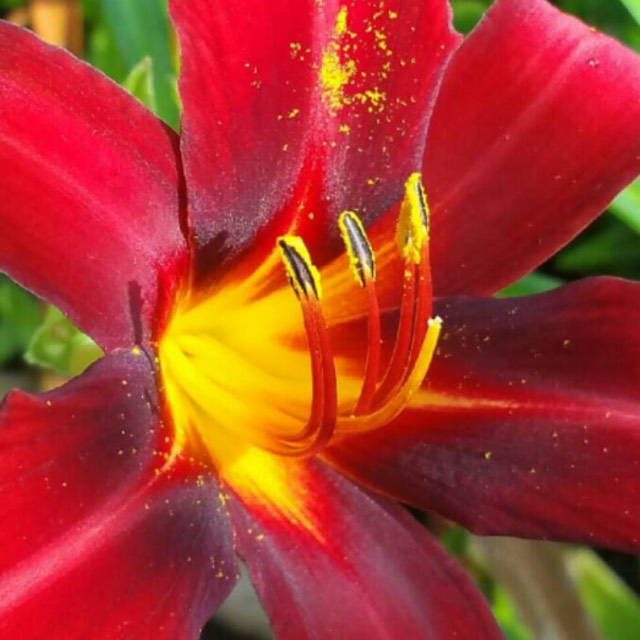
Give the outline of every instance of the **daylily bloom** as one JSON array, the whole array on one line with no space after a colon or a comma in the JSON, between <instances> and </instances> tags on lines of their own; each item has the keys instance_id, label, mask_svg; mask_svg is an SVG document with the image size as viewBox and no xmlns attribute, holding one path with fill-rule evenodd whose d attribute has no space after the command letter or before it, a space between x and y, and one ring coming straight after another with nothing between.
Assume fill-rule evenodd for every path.
<instances>
[{"instance_id":1,"label":"daylily bloom","mask_svg":"<svg viewBox=\"0 0 640 640\"><path fill-rule=\"evenodd\" d=\"M10 638L194 638L237 580L237 556L245 563L278 638L493 638L500 634L483 601L462 571L396 501L439 513L481 533L574 540L636 551L640 548L640 338L640 286L611 278L592 279L530 298L492 299L490 295L534 268L583 228L640 169L640 60L622 46L538 0L499 0L463 44L452 29L445 0L169 0L182 51L180 91L184 112L180 139L132 98L92 68L11 25L0 25L0 265L12 278L59 307L107 353L80 377L43 396L12 392L0 413L0 636Z\"/></svg>"}]
</instances>

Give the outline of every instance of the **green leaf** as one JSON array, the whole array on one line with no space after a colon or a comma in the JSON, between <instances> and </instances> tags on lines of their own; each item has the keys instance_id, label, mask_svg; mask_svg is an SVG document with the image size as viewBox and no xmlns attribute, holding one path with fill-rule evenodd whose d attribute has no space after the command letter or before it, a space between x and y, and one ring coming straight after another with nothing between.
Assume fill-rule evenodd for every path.
<instances>
[{"instance_id":1,"label":"green leaf","mask_svg":"<svg viewBox=\"0 0 640 640\"><path fill-rule=\"evenodd\" d=\"M5 11L9 11L15 9L24 5L23 0L0 0L0 10Z\"/></svg>"},{"instance_id":2,"label":"green leaf","mask_svg":"<svg viewBox=\"0 0 640 640\"><path fill-rule=\"evenodd\" d=\"M637 23L640 24L640 0L620 0L621 4L626 7L628 11Z\"/></svg>"},{"instance_id":3,"label":"green leaf","mask_svg":"<svg viewBox=\"0 0 640 640\"><path fill-rule=\"evenodd\" d=\"M90 31L88 35L86 58L91 64L99 69L116 81L122 78L125 73L126 67L118 51L113 34L107 26L101 23L97 23Z\"/></svg>"},{"instance_id":4,"label":"green leaf","mask_svg":"<svg viewBox=\"0 0 640 640\"><path fill-rule=\"evenodd\" d=\"M451 554L461 558L466 551L469 534L464 528L456 526L451 526L446 529L440 537L440 541Z\"/></svg>"},{"instance_id":5,"label":"green leaf","mask_svg":"<svg viewBox=\"0 0 640 640\"><path fill-rule=\"evenodd\" d=\"M563 284L563 281L558 278L538 272L533 272L501 291L498 295L501 297L512 297L530 295L550 290Z\"/></svg>"},{"instance_id":6,"label":"green leaf","mask_svg":"<svg viewBox=\"0 0 640 640\"><path fill-rule=\"evenodd\" d=\"M514 604L512 600L507 593L502 587L495 585L492 595L492 608L494 615L502 630L507 640L534 640L531 634L521 621Z\"/></svg>"},{"instance_id":7,"label":"green leaf","mask_svg":"<svg viewBox=\"0 0 640 640\"><path fill-rule=\"evenodd\" d=\"M603 216L588 231L559 253L554 259L554 265L557 270L572 276L597 275L603 273L624 277L636 278L640 264L640 256L638 252L638 237L629 227L615 218Z\"/></svg>"},{"instance_id":8,"label":"green leaf","mask_svg":"<svg viewBox=\"0 0 640 640\"><path fill-rule=\"evenodd\" d=\"M620 220L637 233L640 234L640 178L632 183L616 197L609 207L610 211ZM640 7L640 0L637 5Z\"/></svg>"},{"instance_id":9,"label":"green leaf","mask_svg":"<svg viewBox=\"0 0 640 640\"><path fill-rule=\"evenodd\" d=\"M452 7L454 16L454 25L457 30L464 34L470 32L475 26L487 9L487 3L479 0L457 0L452 3Z\"/></svg>"},{"instance_id":10,"label":"green leaf","mask_svg":"<svg viewBox=\"0 0 640 640\"><path fill-rule=\"evenodd\" d=\"M170 50L170 24L168 18L166 3L162 0L100 0L100 4L114 37L118 50L127 69L132 69L145 57L150 57L153 61L153 82L157 105L156 114L176 129L178 123L179 111L175 96L175 73Z\"/></svg>"},{"instance_id":11,"label":"green leaf","mask_svg":"<svg viewBox=\"0 0 640 640\"><path fill-rule=\"evenodd\" d=\"M580 595L602 636L608 640L637 640L640 627L640 599L593 551L582 549L571 554L569 566L578 588Z\"/></svg>"},{"instance_id":12,"label":"green leaf","mask_svg":"<svg viewBox=\"0 0 640 640\"><path fill-rule=\"evenodd\" d=\"M56 307L49 307L42 323L33 336L25 355L26 362L43 368L52 369L63 376L75 376L82 372L92 363L104 354L91 338L80 332Z\"/></svg>"},{"instance_id":13,"label":"green leaf","mask_svg":"<svg viewBox=\"0 0 640 640\"><path fill-rule=\"evenodd\" d=\"M6 277L0 275L0 365L23 353L41 321L41 309L37 300Z\"/></svg>"},{"instance_id":14,"label":"green leaf","mask_svg":"<svg viewBox=\"0 0 640 640\"><path fill-rule=\"evenodd\" d=\"M153 76L153 62L151 58L146 56L133 68L122 83L122 86L151 110L157 113L157 103L155 95Z\"/></svg>"}]
</instances>

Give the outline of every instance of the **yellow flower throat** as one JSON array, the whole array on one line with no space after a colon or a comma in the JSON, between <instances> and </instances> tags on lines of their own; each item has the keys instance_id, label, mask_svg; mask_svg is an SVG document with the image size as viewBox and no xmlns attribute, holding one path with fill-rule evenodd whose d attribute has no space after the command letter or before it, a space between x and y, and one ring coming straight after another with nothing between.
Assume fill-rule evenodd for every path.
<instances>
[{"instance_id":1,"label":"yellow flower throat","mask_svg":"<svg viewBox=\"0 0 640 640\"><path fill-rule=\"evenodd\" d=\"M366 294L360 317L367 321L366 357L355 367L353 357L332 348L332 323L323 309L323 284L327 290L336 283L331 265L320 271L315 267L301 237L290 235L281 237L268 260L252 275L221 287L204 299L194 300L188 291L180 292L175 309L158 347L163 385L175 428L174 451L178 452L194 439L206 447L218 469L249 447L285 457L307 457L321 452L333 438L382 428L404 409L428 372L441 329L441 319L431 319L432 299L429 259L429 213L419 174L414 174L407 180L396 233L397 250L404 264L401 300L393 349L383 354L380 307L376 290L377 273L375 255L364 228L355 212L343 212L338 221L353 278ZM279 268L283 285L259 294L265 276Z\"/></svg>"}]
</instances>

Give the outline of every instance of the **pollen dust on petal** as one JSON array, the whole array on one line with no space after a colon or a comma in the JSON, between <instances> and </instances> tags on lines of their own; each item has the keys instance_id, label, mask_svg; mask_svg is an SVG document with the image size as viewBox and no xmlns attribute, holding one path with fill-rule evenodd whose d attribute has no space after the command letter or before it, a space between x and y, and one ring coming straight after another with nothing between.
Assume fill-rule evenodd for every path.
<instances>
[{"instance_id":1,"label":"pollen dust on petal","mask_svg":"<svg viewBox=\"0 0 640 640\"><path fill-rule=\"evenodd\" d=\"M337 15L332 36L323 53L319 74L319 82L323 103L328 113L333 117L346 106L357 105L363 106L371 113L380 113L384 110L387 97L386 92L380 89L376 81L387 78L391 63L387 59L394 54L389 47L386 32L381 29L374 28L372 20L364 26L364 33L359 33L349 28L349 19L347 7L341 6ZM377 73L370 70L359 72L355 56L359 48L366 45L364 39L370 39L373 35L374 45L386 60ZM381 17L384 13L380 10L373 18ZM350 85L354 85L350 92L346 91Z\"/></svg>"},{"instance_id":2,"label":"pollen dust on petal","mask_svg":"<svg viewBox=\"0 0 640 640\"><path fill-rule=\"evenodd\" d=\"M356 65L354 60L341 60L342 39L347 32L347 8L342 6L338 13L332 39L326 47L322 57L322 62L319 74L319 78L322 91L322 96L325 106L331 115L335 115L345 104L344 88L356 72Z\"/></svg>"}]
</instances>

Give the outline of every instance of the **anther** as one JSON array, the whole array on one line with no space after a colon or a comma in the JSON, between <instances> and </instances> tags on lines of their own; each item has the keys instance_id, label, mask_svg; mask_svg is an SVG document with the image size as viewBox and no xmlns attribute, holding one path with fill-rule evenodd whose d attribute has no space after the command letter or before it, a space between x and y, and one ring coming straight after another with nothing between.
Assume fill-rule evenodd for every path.
<instances>
[{"instance_id":1,"label":"anther","mask_svg":"<svg viewBox=\"0 0 640 640\"><path fill-rule=\"evenodd\" d=\"M368 344L364 378L359 397L354 410L356 416L365 413L369 410L374 397L380 369L381 353L381 326L379 305L375 285L376 270L374 253L363 226L356 214L346 210L339 216L338 223L355 279L367 292L369 309L368 314Z\"/></svg>"},{"instance_id":2,"label":"anther","mask_svg":"<svg viewBox=\"0 0 640 640\"><path fill-rule=\"evenodd\" d=\"M405 193L399 216L396 236L396 240L399 252L407 260L419 265L421 261L421 253L423 245L428 242L429 226L429 212L427 204L426 195L421 183L421 174L413 173L405 184Z\"/></svg>"},{"instance_id":3,"label":"anther","mask_svg":"<svg viewBox=\"0 0 640 640\"><path fill-rule=\"evenodd\" d=\"M368 280L375 280L375 259L373 251L365 232L364 227L355 213L350 211L345 211L339 216L338 223L342 238L348 253L350 263L355 277L360 286L365 287Z\"/></svg>"},{"instance_id":4,"label":"anther","mask_svg":"<svg viewBox=\"0 0 640 640\"><path fill-rule=\"evenodd\" d=\"M312 263L306 247L302 239L296 236L285 236L278 239L278 245L281 251L283 260L290 283L298 299L307 298L312 295L319 300L321 296L320 279L318 271Z\"/></svg>"}]
</instances>

